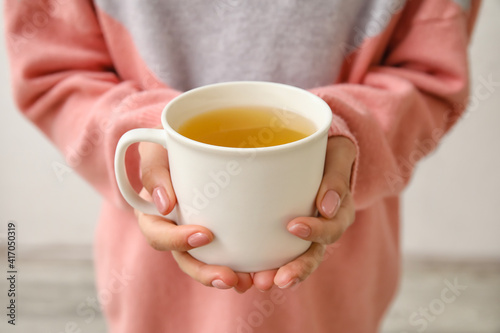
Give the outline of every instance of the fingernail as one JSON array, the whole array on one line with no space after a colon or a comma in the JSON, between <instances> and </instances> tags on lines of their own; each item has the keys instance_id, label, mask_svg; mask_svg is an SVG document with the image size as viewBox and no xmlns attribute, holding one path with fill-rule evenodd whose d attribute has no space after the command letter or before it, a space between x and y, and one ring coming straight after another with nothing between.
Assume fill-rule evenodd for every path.
<instances>
[{"instance_id":1,"label":"fingernail","mask_svg":"<svg viewBox=\"0 0 500 333\"><path fill-rule=\"evenodd\" d=\"M208 244L210 241L209 237L206 235L200 232L196 233L195 233L189 236L187 241L190 246L193 247L199 247Z\"/></svg>"},{"instance_id":2,"label":"fingernail","mask_svg":"<svg viewBox=\"0 0 500 333\"><path fill-rule=\"evenodd\" d=\"M333 190L328 190L322 200L321 207L326 217L331 218L334 216L339 206L340 201L340 197L338 193L337 192Z\"/></svg>"},{"instance_id":3,"label":"fingernail","mask_svg":"<svg viewBox=\"0 0 500 333\"><path fill-rule=\"evenodd\" d=\"M300 237L303 238L308 238L311 233L311 228L308 226L304 224L300 223L298 223L289 228L289 231L295 235Z\"/></svg>"},{"instance_id":4,"label":"fingernail","mask_svg":"<svg viewBox=\"0 0 500 333\"><path fill-rule=\"evenodd\" d=\"M159 187L154 188L152 197L156 207L161 214L162 212L162 214L168 210L169 204L169 200L165 189L164 188L159 186Z\"/></svg>"},{"instance_id":5,"label":"fingernail","mask_svg":"<svg viewBox=\"0 0 500 333\"><path fill-rule=\"evenodd\" d=\"M297 284L300 280L297 278L291 280L285 284L280 286L280 285L277 286L281 289L285 289L290 288Z\"/></svg>"},{"instance_id":6,"label":"fingernail","mask_svg":"<svg viewBox=\"0 0 500 333\"><path fill-rule=\"evenodd\" d=\"M212 286L218 289L227 289L231 288L230 286L225 283L222 280L218 279L217 279L212 281Z\"/></svg>"}]
</instances>

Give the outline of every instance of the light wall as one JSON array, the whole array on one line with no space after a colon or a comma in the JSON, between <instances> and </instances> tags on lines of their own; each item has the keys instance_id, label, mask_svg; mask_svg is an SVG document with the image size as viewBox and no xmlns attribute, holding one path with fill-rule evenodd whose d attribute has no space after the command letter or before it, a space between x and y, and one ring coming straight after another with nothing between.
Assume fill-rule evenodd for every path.
<instances>
[{"instance_id":1,"label":"light wall","mask_svg":"<svg viewBox=\"0 0 500 333\"><path fill-rule=\"evenodd\" d=\"M497 41L500 30L500 1L484 0L474 33L470 51L471 73L471 102L467 113L443 140L438 150L422 162L417 168L414 178L404 196L403 209L403 247L406 253L424 256L459 257L493 257L500 258L500 69L500 45Z\"/></svg>"},{"instance_id":2,"label":"light wall","mask_svg":"<svg viewBox=\"0 0 500 333\"><path fill-rule=\"evenodd\" d=\"M471 50L473 95L477 103L473 105L465 117L443 141L438 151L427 158L419 165L411 183L404 195L402 241L404 254L412 255L457 258L500 258L500 146L500 46L497 42L500 25L500 1L485 0L477 26ZM98 195L74 173L62 168L65 164L64 159L38 131L17 112L12 100L8 76L8 64L3 46L0 52L0 97L2 104L0 127L1 156L0 177L0 235L3 244L8 221L16 221L18 226L18 246L20 250L42 247L55 247L59 252L70 251L72 247L91 246L100 200ZM484 80L498 83L485 87ZM3 21L1 41L3 45Z\"/></svg>"}]
</instances>

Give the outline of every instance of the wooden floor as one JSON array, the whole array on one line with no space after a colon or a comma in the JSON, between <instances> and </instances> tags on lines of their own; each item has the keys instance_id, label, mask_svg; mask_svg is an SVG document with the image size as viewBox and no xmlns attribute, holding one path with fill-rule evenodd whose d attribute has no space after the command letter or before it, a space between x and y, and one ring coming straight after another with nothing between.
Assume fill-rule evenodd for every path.
<instances>
[{"instance_id":1,"label":"wooden floor","mask_svg":"<svg viewBox=\"0 0 500 333\"><path fill-rule=\"evenodd\" d=\"M382 333L406 333L417 332L440 333L500 333L500 262L444 262L420 260L406 260L400 292L385 321L382 329ZM54 251L35 251L17 259L17 311L16 326L6 325L7 317L3 313L0 325L0 332L45 333L86 332L93 333L106 332L105 322L100 311L82 305L96 296L92 263L86 254L78 255L87 251L81 250L58 251L56 256ZM0 279L1 309L7 302L6 294L8 289L7 279ZM5 264L0 266L6 271Z\"/></svg>"}]
</instances>

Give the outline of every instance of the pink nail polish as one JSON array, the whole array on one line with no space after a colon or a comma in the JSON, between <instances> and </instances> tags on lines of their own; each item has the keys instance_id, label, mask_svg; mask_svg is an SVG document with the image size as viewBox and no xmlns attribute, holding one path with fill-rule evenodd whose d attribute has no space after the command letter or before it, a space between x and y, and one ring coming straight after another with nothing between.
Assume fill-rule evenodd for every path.
<instances>
[{"instance_id":1,"label":"pink nail polish","mask_svg":"<svg viewBox=\"0 0 500 333\"><path fill-rule=\"evenodd\" d=\"M190 246L195 247L199 247L208 244L210 241L209 237L206 235L200 232L196 233L195 233L189 236L187 241Z\"/></svg>"},{"instance_id":2,"label":"pink nail polish","mask_svg":"<svg viewBox=\"0 0 500 333\"><path fill-rule=\"evenodd\" d=\"M300 223L298 223L289 228L289 231L295 235L302 238L306 238L310 236L311 232L311 228L308 226L304 224Z\"/></svg>"},{"instance_id":3,"label":"pink nail polish","mask_svg":"<svg viewBox=\"0 0 500 333\"><path fill-rule=\"evenodd\" d=\"M161 214L162 214L168 210L169 204L169 200L166 191L163 187L157 187L153 190L153 194L152 196L156 207Z\"/></svg>"},{"instance_id":4,"label":"pink nail polish","mask_svg":"<svg viewBox=\"0 0 500 333\"><path fill-rule=\"evenodd\" d=\"M328 190L330 191L327 191L321 203L321 207L326 217L331 218L335 216L337 209L338 211L340 201L340 197L338 193L337 192L333 190Z\"/></svg>"},{"instance_id":5,"label":"pink nail polish","mask_svg":"<svg viewBox=\"0 0 500 333\"><path fill-rule=\"evenodd\" d=\"M217 279L212 281L212 286L218 289L227 289L231 288L230 286L225 283L222 280L218 279Z\"/></svg>"},{"instance_id":6,"label":"pink nail polish","mask_svg":"<svg viewBox=\"0 0 500 333\"><path fill-rule=\"evenodd\" d=\"M286 289L290 288L294 286L301 281L297 278L290 280L289 282L284 285L280 286L277 286L281 289Z\"/></svg>"}]
</instances>

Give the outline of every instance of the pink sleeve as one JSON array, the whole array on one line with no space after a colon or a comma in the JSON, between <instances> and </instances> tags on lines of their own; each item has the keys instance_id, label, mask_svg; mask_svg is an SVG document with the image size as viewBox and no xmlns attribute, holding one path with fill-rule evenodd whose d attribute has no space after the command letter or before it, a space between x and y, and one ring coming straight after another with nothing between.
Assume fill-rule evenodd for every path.
<instances>
[{"instance_id":1,"label":"pink sleeve","mask_svg":"<svg viewBox=\"0 0 500 333\"><path fill-rule=\"evenodd\" d=\"M154 77L138 76L144 79L136 80L119 77L113 66L114 62L108 51L91 1L67 1L62 4L54 2L6 0L5 7L7 41L11 64L12 78L16 102L24 115L36 124L65 155L67 163L88 181L104 196L118 204L124 203L115 184L113 161L116 144L121 135L129 129L140 127L153 127L160 124L160 113L164 105L179 93L161 84ZM126 158L133 185L140 188L140 182L138 177L137 150L131 147ZM137 66L131 62L130 67Z\"/></svg>"},{"instance_id":2,"label":"pink sleeve","mask_svg":"<svg viewBox=\"0 0 500 333\"><path fill-rule=\"evenodd\" d=\"M463 11L461 7L451 1L429 0L410 3L403 11L390 36L379 36L367 41L349 61L352 66L342 83L311 90L329 104L334 114L334 120L330 135L343 135L349 137L359 148L352 178L352 185L357 208L361 209L384 197L398 195L408 182L416 163L435 148L441 138L460 116L466 107L468 95L468 73L467 50L474 15ZM373 63L365 63L372 60L361 59L368 53L376 54L384 38L388 39L379 60ZM478 2L474 2L472 10L477 11ZM362 73L355 66L366 68Z\"/></svg>"}]
</instances>

